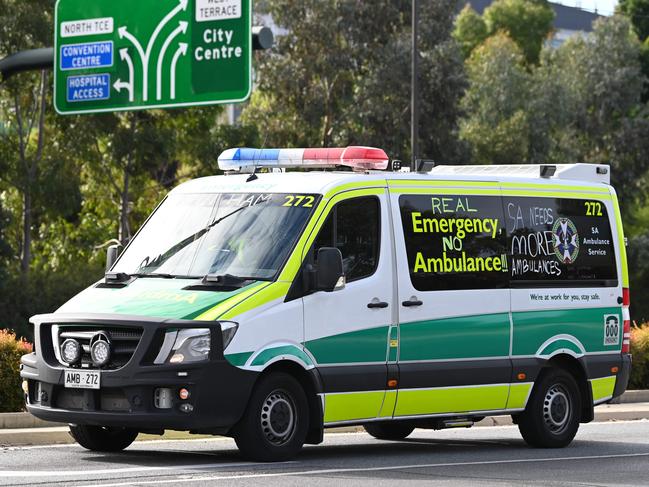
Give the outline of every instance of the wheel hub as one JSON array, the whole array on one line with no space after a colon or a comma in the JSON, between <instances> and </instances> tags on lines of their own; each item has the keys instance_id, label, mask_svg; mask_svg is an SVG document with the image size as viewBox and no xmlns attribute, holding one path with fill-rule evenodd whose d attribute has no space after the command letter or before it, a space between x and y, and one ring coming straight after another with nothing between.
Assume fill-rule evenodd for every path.
<instances>
[{"instance_id":1,"label":"wheel hub","mask_svg":"<svg viewBox=\"0 0 649 487\"><path fill-rule=\"evenodd\" d=\"M544 399L543 410L543 416L545 424L551 432L557 435L563 433L569 424L572 411L570 399L567 390L560 384L556 384L549 388Z\"/></svg>"},{"instance_id":2,"label":"wheel hub","mask_svg":"<svg viewBox=\"0 0 649 487\"><path fill-rule=\"evenodd\" d=\"M262 430L267 440L274 445L280 446L288 442L292 436L295 430L296 420L295 407L292 400L288 394L283 391L275 391L268 395L263 404L260 417Z\"/></svg>"}]
</instances>

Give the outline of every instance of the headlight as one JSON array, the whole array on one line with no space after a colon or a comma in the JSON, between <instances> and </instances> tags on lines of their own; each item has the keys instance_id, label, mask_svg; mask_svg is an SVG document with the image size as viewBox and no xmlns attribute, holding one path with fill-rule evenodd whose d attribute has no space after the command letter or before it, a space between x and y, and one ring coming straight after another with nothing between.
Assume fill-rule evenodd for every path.
<instances>
[{"instance_id":1,"label":"headlight","mask_svg":"<svg viewBox=\"0 0 649 487\"><path fill-rule=\"evenodd\" d=\"M210 329L205 328L195 329L171 329L166 332L160 351L154 361L154 364L163 364L168 363L175 364L200 362L208 360L211 349L211 334ZM224 350L230 343L234 337L238 328L238 324L234 322L220 322L222 330L222 341Z\"/></svg>"},{"instance_id":2,"label":"headlight","mask_svg":"<svg viewBox=\"0 0 649 487\"><path fill-rule=\"evenodd\" d=\"M208 360L211 347L211 334L209 329L204 328L198 329L172 329L167 331L160 351L153 363L158 364L170 363L174 364L199 362Z\"/></svg>"}]
</instances>

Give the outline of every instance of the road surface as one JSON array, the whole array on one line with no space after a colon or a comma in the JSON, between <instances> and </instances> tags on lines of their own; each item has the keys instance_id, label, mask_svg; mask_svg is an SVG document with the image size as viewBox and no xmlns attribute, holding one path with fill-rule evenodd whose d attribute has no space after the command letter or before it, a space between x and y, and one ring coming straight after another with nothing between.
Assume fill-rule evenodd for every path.
<instances>
[{"instance_id":1,"label":"road surface","mask_svg":"<svg viewBox=\"0 0 649 487\"><path fill-rule=\"evenodd\" d=\"M575 441L570 447L559 450L540 450L528 448L521 439L516 427L508 426L438 431L417 430L408 440L401 442L378 441L363 433L334 433L326 435L325 444L307 447L294 461L277 464L248 463L240 459L233 441L221 438L199 440L137 442L122 454L91 453L75 445L0 448L0 485L115 486L165 486L242 485L288 486L371 485L375 487L400 485L471 486L558 486L649 485L649 421L623 421L613 423L594 423L582 426Z\"/></svg>"}]
</instances>

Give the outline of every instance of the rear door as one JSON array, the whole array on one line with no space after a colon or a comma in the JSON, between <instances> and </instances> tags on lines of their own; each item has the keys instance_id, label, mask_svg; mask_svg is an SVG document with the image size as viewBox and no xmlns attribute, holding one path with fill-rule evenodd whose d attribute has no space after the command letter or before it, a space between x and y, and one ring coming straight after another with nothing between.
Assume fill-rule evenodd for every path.
<instances>
[{"instance_id":1,"label":"rear door","mask_svg":"<svg viewBox=\"0 0 649 487\"><path fill-rule=\"evenodd\" d=\"M584 187L569 194L559 186L555 191L556 197L530 190L510 189L504 197L509 243L512 256L512 312L513 326L512 355L515 370L524 372L531 381L535 379L541 367L556 354L566 354L577 358L582 362L591 383L595 403L603 402L611 398L616 380L611 368L619 365L623 337L623 324L621 264L615 257L620 254L621 241L616 236L614 203L607 187Z\"/></svg>"},{"instance_id":2,"label":"rear door","mask_svg":"<svg viewBox=\"0 0 649 487\"><path fill-rule=\"evenodd\" d=\"M480 183L480 188L467 187L467 183L446 181L442 187L433 182L400 182L390 184L398 273L399 339L399 388L394 417L401 417L499 410L506 408L511 376L510 347L510 292L508 288L509 275L504 216L500 189L496 183Z\"/></svg>"}]
</instances>

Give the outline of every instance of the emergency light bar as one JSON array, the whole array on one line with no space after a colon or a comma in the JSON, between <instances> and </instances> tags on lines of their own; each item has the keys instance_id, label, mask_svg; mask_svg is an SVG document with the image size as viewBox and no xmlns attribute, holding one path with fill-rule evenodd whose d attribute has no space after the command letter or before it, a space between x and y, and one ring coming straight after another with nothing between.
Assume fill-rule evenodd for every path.
<instances>
[{"instance_id":1,"label":"emergency light bar","mask_svg":"<svg viewBox=\"0 0 649 487\"><path fill-rule=\"evenodd\" d=\"M244 148L228 149L221 154L218 159L219 168L224 171L241 171L245 169L262 168L331 168L337 166L347 166L355 169L374 170L385 170L388 166L389 159L386 153L381 149L366 147L351 146L346 148L272 149L260 149Z\"/></svg>"}]
</instances>

